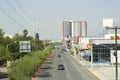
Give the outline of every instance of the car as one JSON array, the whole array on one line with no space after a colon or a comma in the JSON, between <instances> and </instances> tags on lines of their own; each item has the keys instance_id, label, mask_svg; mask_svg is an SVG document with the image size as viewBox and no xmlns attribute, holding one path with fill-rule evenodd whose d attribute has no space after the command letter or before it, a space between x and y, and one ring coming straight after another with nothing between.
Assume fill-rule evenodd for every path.
<instances>
[{"instance_id":1,"label":"car","mask_svg":"<svg viewBox=\"0 0 120 80\"><path fill-rule=\"evenodd\" d=\"M65 69L63 64L59 64L58 66L58 70L65 70Z\"/></svg>"},{"instance_id":2,"label":"car","mask_svg":"<svg viewBox=\"0 0 120 80\"><path fill-rule=\"evenodd\" d=\"M56 56L61 57L61 55L59 54Z\"/></svg>"}]
</instances>

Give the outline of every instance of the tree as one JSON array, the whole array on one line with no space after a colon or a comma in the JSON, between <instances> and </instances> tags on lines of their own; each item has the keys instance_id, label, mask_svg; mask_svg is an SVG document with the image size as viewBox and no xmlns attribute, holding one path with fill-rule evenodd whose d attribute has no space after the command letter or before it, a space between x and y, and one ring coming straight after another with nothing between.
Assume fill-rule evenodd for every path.
<instances>
[{"instance_id":1,"label":"tree","mask_svg":"<svg viewBox=\"0 0 120 80\"><path fill-rule=\"evenodd\" d=\"M1 46L0 47L0 61L6 60L11 58L11 54L10 53L5 47Z\"/></svg>"},{"instance_id":2,"label":"tree","mask_svg":"<svg viewBox=\"0 0 120 80\"><path fill-rule=\"evenodd\" d=\"M12 38L13 41L20 41L21 35L20 36L17 32Z\"/></svg>"},{"instance_id":3,"label":"tree","mask_svg":"<svg viewBox=\"0 0 120 80\"><path fill-rule=\"evenodd\" d=\"M10 44L8 47L9 52L10 51L13 61L14 60L18 58L19 58L20 55L19 50L19 42L16 41L11 43Z\"/></svg>"},{"instance_id":4,"label":"tree","mask_svg":"<svg viewBox=\"0 0 120 80\"><path fill-rule=\"evenodd\" d=\"M3 39L5 33L4 33L2 29L0 29L0 45L3 45L3 41L4 37Z\"/></svg>"},{"instance_id":5,"label":"tree","mask_svg":"<svg viewBox=\"0 0 120 80\"><path fill-rule=\"evenodd\" d=\"M0 37L3 37L5 33L5 31L4 33L2 29L0 29Z\"/></svg>"},{"instance_id":6,"label":"tree","mask_svg":"<svg viewBox=\"0 0 120 80\"><path fill-rule=\"evenodd\" d=\"M44 48L44 45L42 40L39 40L37 44L34 43L32 46L32 49L35 50L41 50L41 52Z\"/></svg>"},{"instance_id":7,"label":"tree","mask_svg":"<svg viewBox=\"0 0 120 80\"><path fill-rule=\"evenodd\" d=\"M23 37L27 37L28 33L28 30L24 29L26 30L23 30Z\"/></svg>"},{"instance_id":8,"label":"tree","mask_svg":"<svg viewBox=\"0 0 120 80\"><path fill-rule=\"evenodd\" d=\"M11 44L12 40L9 36L5 36L7 37L4 37L3 42L3 46L6 47L10 42Z\"/></svg>"}]
</instances>

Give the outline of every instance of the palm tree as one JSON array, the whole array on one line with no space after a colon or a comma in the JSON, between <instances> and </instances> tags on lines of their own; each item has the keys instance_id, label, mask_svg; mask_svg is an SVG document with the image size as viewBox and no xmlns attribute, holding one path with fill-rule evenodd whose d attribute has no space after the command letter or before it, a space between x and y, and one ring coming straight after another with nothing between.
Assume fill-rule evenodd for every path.
<instances>
[{"instance_id":1,"label":"palm tree","mask_svg":"<svg viewBox=\"0 0 120 80\"><path fill-rule=\"evenodd\" d=\"M23 36L26 37L28 34L28 30L25 29L23 32Z\"/></svg>"}]
</instances>

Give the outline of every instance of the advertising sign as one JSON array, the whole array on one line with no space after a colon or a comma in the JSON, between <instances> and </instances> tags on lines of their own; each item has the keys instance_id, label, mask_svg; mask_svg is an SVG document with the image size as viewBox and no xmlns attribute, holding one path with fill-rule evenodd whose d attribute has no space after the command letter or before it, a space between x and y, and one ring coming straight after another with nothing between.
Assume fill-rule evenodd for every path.
<instances>
[{"instance_id":1,"label":"advertising sign","mask_svg":"<svg viewBox=\"0 0 120 80\"><path fill-rule=\"evenodd\" d=\"M103 27L113 27L113 19L103 19Z\"/></svg>"},{"instance_id":2,"label":"advertising sign","mask_svg":"<svg viewBox=\"0 0 120 80\"><path fill-rule=\"evenodd\" d=\"M31 42L29 41L20 41L19 43L20 47L19 52L31 52Z\"/></svg>"}]
</instances>

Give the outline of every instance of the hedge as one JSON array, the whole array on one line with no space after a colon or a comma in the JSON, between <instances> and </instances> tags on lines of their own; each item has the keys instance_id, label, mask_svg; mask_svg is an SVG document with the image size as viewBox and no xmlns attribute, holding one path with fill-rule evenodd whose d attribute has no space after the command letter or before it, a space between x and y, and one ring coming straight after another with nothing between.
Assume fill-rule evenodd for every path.
<instances>
[{"instance_id":1,"label":"hedge","mask_svg":"<svg viewBox=\"0 0 120 80\"><path fill-rule=\"evenodd\" d=\"M42 51L31 52L30 54L29 54L20 59L19 61L14 63L15 64L12 64L10 69L9 72L9 80L31 80L32 75L34 74L38 66L40 66L45 59L51 54L53 49L55 48L52 47L46 50Z\"/></svg>"}]
</instances>

